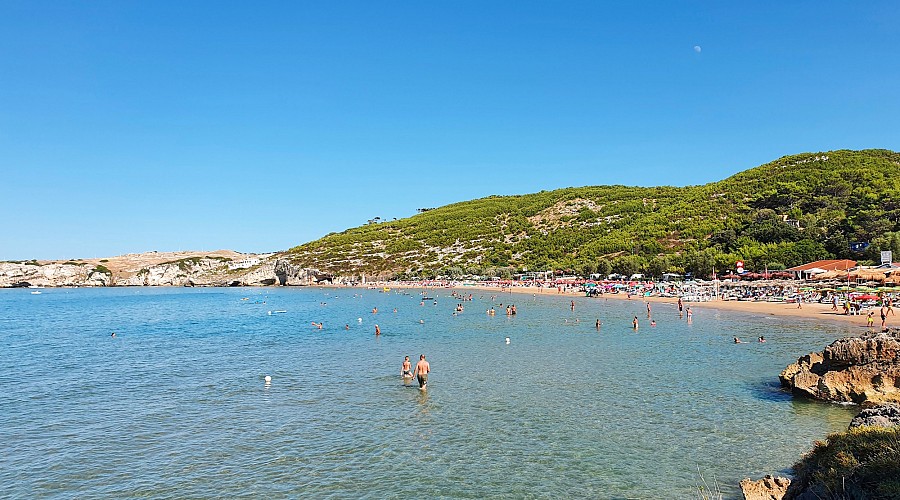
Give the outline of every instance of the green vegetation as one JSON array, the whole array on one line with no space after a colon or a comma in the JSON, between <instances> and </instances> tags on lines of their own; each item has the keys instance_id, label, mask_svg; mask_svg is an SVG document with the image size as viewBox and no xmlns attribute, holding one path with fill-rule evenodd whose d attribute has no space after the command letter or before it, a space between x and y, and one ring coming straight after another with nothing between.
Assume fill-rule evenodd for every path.
<instances>
[{"instance_id":1,"label":"green vegetation","mask_svg":"<svg viewBox=\"0 0 900 500\"><path fill-rule=\"evenodd\" d=\"M18 264L37 266L43 266L37 260L33 259L31 260L13 260L1 261L5 263Z\"/></svg>"},{"instance_id":2,"label":"green vegetation","mask_svg":"<svg viewBox=\"0 0 900 500\"><path fill-rule=\"evenodd\" d=\"M106 267L101 264L100 264L95 267L93 271L96 272L102 273L111 276L112 272Z\"/></svg>"},{"instance_id":3,"label":"green vegetation","mask_svg":"<svg viewBox=\"0 0 900 500\"><path fill-rule=\"evenodd\" d=\"M788 492L801 491L809 492L813 498L830 499L900 499L900 427L887 428L875 427L858 427L845 432L830 435L825 442L817 442L813 450L794 467L796 475Z\"/></svg>"},{"instance_id":4,"label":"green vegetation","mask_svg":"<svg viewBox=\"0 0 900 500\"><path fill-rule=\"evenodd\" d=\"M749 270L790 267L814 260L828 258L851 258L862 261L875 260L880 249L900 253L900 154L885 150L841 151L788 156L711 184L683 187L656 187L600 186L561 189L517 196L494 196L440 207L404 219L360 226L290 249L288 255L295 264L343 275L423 276L429 273L444 276L461 267L468 274L487 274L488 269L557 270L586 274L593 272L642 273L656 277L665 272L689 273L703 277L732 268L741 259ZM850 253L850 242L871 242L864 254Z\"/></svg>"}]
</instances>

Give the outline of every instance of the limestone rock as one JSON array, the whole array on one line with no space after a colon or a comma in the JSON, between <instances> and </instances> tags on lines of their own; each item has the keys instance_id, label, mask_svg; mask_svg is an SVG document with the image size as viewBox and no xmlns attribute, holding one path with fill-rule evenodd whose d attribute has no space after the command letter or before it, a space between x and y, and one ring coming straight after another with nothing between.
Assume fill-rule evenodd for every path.
<instances>
[{"instance_id":1,"label":"limestone rock","mask_svg":"<svg viewBox=\"0 0 900 500\"><path fill-rule=\"evenodd\" d=\"M790 484L790 479L782 477L774 477L767 474L764 478L756 481L746 478L740 481L739 485L745 500L782 500Z\"/></svg>"},{"instance_id":2,"label":"limestone rock","mask_svg":"<svg viewBox=\"0 0 900 500\"><path fill-rule=\"evenodd\" d=\"M275 273L275 262L271 261L259 264L256 268L244 273L230 280L223 285L231 286L236 284L242 286L249 286L270 285L277 284L278 280Z\"/></svg>"},{"instance_id":3,"label":"limestone rock","mask_svg":"<svg viewBox=\"0 0 900 500\"><path fill-rule=\"evenodd\" d=\"M314 285L325 281L333 282L334 277L313 269L301 268L275 254L239 254L228 251L215 251L210 255L198 252L178 252L133 254L88 262L82 261L55 262L51 261L0 262L0 287L44 286L48 287L65 286L258 286L281 285L295 286Z\"/></svg>"},{"instance_id":4,"label":"limestone rock","mask_svg":"<svg viewBox=\"0 0 900 500\"><path fill-rule=\"evenodd\" d=\"M274 272L278 280L278 284L291 286L302 285L313 285L323 281L331 281L331 277L314 269L299 268L294 266L288 260L280 259L275 262L274 268Z\"/></svg>"},{"instance_id":5,"label":"limestone rock","mask_svg":"<svg viewBox=\"0 0 900 500\"><path fill-rule=\"evenodd\" d=\"M95 271L90 265L74 263L57 263L40 265L36 264L5 262L0 264L0 287L11 287L21 283L36 286L81 286L91 284L95 286L105 286L94 283L101 283L103 279L98 277L90 278Z\"/></svg>"},{"instance_id":6,"label":"limestone rock","mask_svg":"<svg viewBox=\"0 0 900 500\"><path fill-rule=\"evenodd\" d=\"M836 340L821 353L813 353L799 358L797 363L789 365L780 375L782 385L789 388L796 394L829 401L854 403L873 402L900 402L900 333L900 329L867 334L858 337L849 337Z\"/></svg>"},{"instance_id":7,"label":"limestone rock","mask_svg":"<svg viewBox=\"0 0 900 500\"><path fill-rule=\"evenodd\" d=\"M900 425L900 404L885 403L871 408L864 409L850 421L849 428L853 428L863 426L891 427Z\"/></svg>"}]
</instances>

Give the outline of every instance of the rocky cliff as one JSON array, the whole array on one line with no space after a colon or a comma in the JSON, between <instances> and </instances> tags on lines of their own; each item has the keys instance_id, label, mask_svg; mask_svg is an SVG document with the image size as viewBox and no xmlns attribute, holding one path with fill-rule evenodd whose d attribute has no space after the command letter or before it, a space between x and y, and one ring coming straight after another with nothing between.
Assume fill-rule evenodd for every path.
<instances>
[{"instance_id":1,"label":"rocky cliff","mask_svg":"<svg viewBox=\"0 0 900 500\"><path fill-rule=\"evenodd\" d=\"M259 286L274 285L301 286L333 281L333 277L315 270L297 267L275 254L264 255L244 254L227 251L219 251L210 253L190 252L152 252L99 259L58 262L54 261L0 262L0 287L25 287L30 286L47 287L70 286Z\"/></svg>"},{"instance_id":2,"label":"rocky cliff","mask_svg":"<svg viewBox=\"0 0 900 500\"><path fill-rule=\"evenodd\" d=\"M812 353L798 359L797 363L789 365L780 375L781 385L791 389L793 393L826 401L854 403L900 402L900 329L881 332L871 332L858 337L850 337L837 340L824 349L823 353Z\"/></svg>"},{"instance_id":3,"label":"rocky cliff","mask_svg":"<svg viewBox=\"0 0 900 500\"><path fill-rule=\"evenodd\" d=\"M15 263L5 262L0 264L0 287L33 286L49 287L60 286L110 286L112 279L112 274L85 263L55 263L42 265L34 263Z\"/></svg>"}]
</instances>

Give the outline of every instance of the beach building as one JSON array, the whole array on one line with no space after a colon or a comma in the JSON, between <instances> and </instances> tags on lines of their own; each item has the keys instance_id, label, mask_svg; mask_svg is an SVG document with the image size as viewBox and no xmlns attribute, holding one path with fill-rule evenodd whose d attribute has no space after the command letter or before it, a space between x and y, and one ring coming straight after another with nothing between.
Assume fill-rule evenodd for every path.
<instances>
[{"instance_id":1,"label":"beach building","mask_svg":"<svg viewBox=\"0 0 900 500\"><path fill-rule=\"evenodd\" d=\"M791 273L795 279L804 279L808 278L831 271L847 271L856 266L857 262L852 260L844 259L838 260L822 260L809 263L787 269L784 271Z\"/></svg>"},{"instance_id":2,"label":"beach building","mask_svg":"<svg viewBox=\"0 0 900 500\"><path fill-rule=\"evenodd\" d=\"M242 269L249 268L258 264L261 262L261 259L257 257L248 257L243 259L229 263L229 269Z\"/></svg>"}]
</instances>

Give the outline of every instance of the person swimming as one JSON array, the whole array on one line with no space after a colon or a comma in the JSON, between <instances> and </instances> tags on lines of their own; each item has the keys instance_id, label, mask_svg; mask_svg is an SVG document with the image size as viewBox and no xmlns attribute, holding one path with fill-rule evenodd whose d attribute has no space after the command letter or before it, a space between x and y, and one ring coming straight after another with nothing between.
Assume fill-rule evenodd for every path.
<instances>
[{"instance_id":1,"label":"person swimming","mask_svg":"<svg viewBox=\"0 0 900 500\"><path fill-rule=\"evenodd\" d=\"M738 337L733 337L733 342L736 344L743 343Z\"/></svg>"},{"instance_id":2,"label":"person swimming","mask_svg":"<svg viewBox=\"0 0 900 500\"><path fill-rule=\"evenodd\" d=\"M762 343L766 342L766 340L764 336L760 336L758 339L758 342Z\"/></svg>"}]
</instances>

